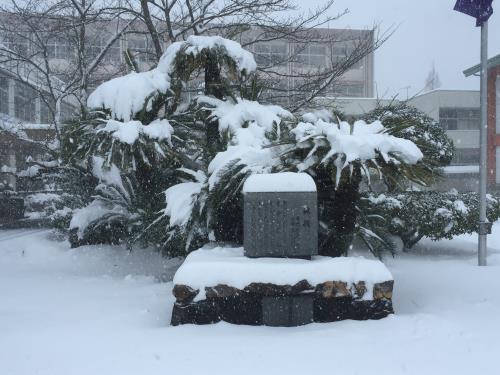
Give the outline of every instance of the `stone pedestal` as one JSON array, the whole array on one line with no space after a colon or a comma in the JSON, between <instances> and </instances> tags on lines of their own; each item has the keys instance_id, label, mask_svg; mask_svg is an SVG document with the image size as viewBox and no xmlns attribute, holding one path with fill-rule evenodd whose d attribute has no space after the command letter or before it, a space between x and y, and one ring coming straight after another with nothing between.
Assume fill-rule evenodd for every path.
<instances>
[{"instance_id":1,"label":"stone pedestal","mask_svg":"<svg viewBox=\"0 0 500 375\"><path fill-rule=\"evenodd\" d=\"M393 279L390 273L381 262L359 258L331 258L316 256L310 260L261 258L253 259L244 257L242 248L216 248L198 250L189 255L175 276L173 292L176 299L171 320L171 325L190 324L208 324L223 321L235 324L283 326L299 325L314 322L330 322L348 319L358 320L379 319L393 313L392 302ZM280 314L285 314L287 319L278 318Z\"/></svg>"}]
</instances>

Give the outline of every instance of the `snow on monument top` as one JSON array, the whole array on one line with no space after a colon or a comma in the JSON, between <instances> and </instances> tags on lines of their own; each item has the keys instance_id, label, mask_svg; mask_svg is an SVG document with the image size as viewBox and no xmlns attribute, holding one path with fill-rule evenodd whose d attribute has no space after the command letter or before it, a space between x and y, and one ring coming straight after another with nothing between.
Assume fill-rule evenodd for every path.
<instances>
[{"instance_id":1,"label":"snow on monument top","mask_svg":"<svg viewBox=\"0 0 500 375\"><path fill-rule=\"evenodd\" d=\"M248 177L243 186L243 193L266 192L316 192L316 186L312 177L305 173L282 172L284 173L262 174L255 174Z\"/></svg>"}]
</instances>

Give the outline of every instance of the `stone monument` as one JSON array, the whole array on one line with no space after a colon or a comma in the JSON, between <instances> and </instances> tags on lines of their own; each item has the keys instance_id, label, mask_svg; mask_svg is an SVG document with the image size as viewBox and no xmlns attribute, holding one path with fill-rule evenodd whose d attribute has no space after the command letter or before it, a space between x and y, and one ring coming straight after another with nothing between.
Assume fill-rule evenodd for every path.
<instances>
[{"instance_id":1,"label":"stone monument","mask_svg":"<svg viewBox=\"0 0 500 375\"><path fill-rule=\"evenodd\" d=\"M317 243L318 223L316 187L313 179L307 173L287 173L252 175L246 181L243 188L244 202L244 248L212 247L207 246L190 254L175 275L173 292L176 299L171 320L172 325L185 324L205 324L223 321L238 324L280 326L296 326L316 322L327 322L349 319L361 320L382 318L392 313L392 275L380 261L346 257L334 258L317 256Z\"/></svg>"},{"instance_id":2,"label":"stone monument","mask_svg":"<svg viewBox=\"0 0 500 375\"><path fill-rule=\"evenodd\" d=\"M317 255L318 229L317 197L315 184L312 178L304 173L277 173L275 174L259 174L250 176L245 183L243 188L244 202L244 249L246 257L283 257L311 259L312 256Z\"/></svg>"}]
</instances>

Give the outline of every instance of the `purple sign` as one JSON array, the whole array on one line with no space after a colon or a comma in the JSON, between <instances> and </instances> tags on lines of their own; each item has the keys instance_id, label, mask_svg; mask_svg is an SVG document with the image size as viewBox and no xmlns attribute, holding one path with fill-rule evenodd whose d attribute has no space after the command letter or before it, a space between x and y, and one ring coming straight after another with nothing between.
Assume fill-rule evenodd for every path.
<instances>
[{"instance_id":1,"label":"purple sign","mask_svg":"<svg viewBox=\"0 0 500 375\"><path fill-rule=\"evenodd\" d=\"M487 21L493 12L492 3L493 0L457 0L455 5L454 10L461 12L476 18L476 26L482 26L485 21Z\"/></svg>"}]
</instances>

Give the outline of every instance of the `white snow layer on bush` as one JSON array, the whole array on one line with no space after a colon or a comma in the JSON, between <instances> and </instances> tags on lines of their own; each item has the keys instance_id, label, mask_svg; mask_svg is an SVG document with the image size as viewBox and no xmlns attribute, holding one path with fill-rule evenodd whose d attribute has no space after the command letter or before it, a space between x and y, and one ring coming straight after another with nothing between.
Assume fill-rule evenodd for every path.
<instances>
[{"instance_id":1,"label":"white snow layer on bush","mask_svg":"<svg viewBox=\"0 0 500 375\"><path fill-rule=\"evenodd\" d=\"M50 202L59 201L61 200L61 195L56 193L34 193L36 194L32 194L25 197L25 201L26 205L37 204L42 204Z\"/></svg>"},{"instance_id":2,"label":"white snow layer on bush","mask_svg":"<svg viewBox=\"0 0 500 375\"><path fill-rule=\"evenodd\" d=\"M19 177L32 177L36 176L42 167L38 165L34 165L30 166L26 169L18 172L17 175Z\"/></svg>"},{"instance_id":3,"label":"white snow layer on bush","mask_svg":"<svg viewBox=\"0 0 500 375\"><path fill-rule=\"evenodd\" d=\"M250 284L255 282L282 285L293 285L303 280L307 280L312 286L329 281L343 281L349 283L365 281L368 286L393 279L392 275L382 262L375 260L369 260L362 257L342 257L334 258L330 257L316 256L309 260L285 258L251 258L245 257L243 248L228 248L218 247L213 249L203 248L190 253L175 275L173 283L186 285L200 292L195 299L200 300L204 299L205 287L213 287L220 284L228 285L239 289L243 289Z\"/></svg>"},{"instance_id":4,"label":"white snow layer on bush","mask_svg":"<svg viewBox=\"0 0 500 375\"><path fill-rule=\"evenodd\" d=\"M235 161L237 165L247 165L241 171L240 173L245 173L249 171L256 173L261 173L270 172L273 165L277 162L276 155L271 148L261 148L249 146L243 146L237 145L235 146L228 146L227 150L223 152L219 152L209 164L208 171L210 175L209 180L209 188L212 189L219 181L221 172L232 162Z\"/></svg>"},{"instance_id":5,"label":"white snow layer on bush","mask_svg":"<svg viewBox=\"0 0 500 375\"><path fill-rule=\"evenodd\" d=\"M113 163L108 169L104 165L105 161L104 158L97 156L92 156L92 172L93 176L97 178L101 182L114 186L118 188L128 197L128 193L124 187L119 168Z\"/></svg>"},{"instance_id":6,"label":"white snow layer on bush","mask_svg":"<svg viewBox=\"0 0 500 375\"><path fill-rule=\"evenodd\" d=\"M247 178L243 186L243 193L262 192L316 192L316 185L311 176L306 173L283 172L281 173L273 173L253 174Z\"/></svg>"},{"instance_id":7,"label":"white snow layer on bush","mask_svg":"<svg viewBox=\"0 0 500 375\"><path fill-rule=\"evenodd\" d=\"M185 182L173 186L165 191L166 206L164 214L170 217L169 224L170 227L179 226L184 226L188 221L191 215L195 201L195 196L201 192L202 182Z\"/></svg>"},{"instance_id":8,"label":"white snow layer on bush","mask_svg":"<svg viewBox=\"0 0 500 375\"><path fill-rule=\"evenodd\" d=\"M124 76L113 79L100 85L88 98L87 105L91 108L105 108L110 110L113 117L120 120L127 121L131 120L133 116L142 110L147 99L146 110L151 110L152 100L159 94L166 94L170 89L174 63L178 53L185 47L185 53L197 56L204 48L224 47L228 54L235 62L240 71L250 72L256 70L256 64L252 54L242 48L239 43L216 36L191 36L184 42L177 42L170 45L160 59L158 66L150 71L138 73L133 72Z\"/></svg>"},{"instance_id":9,"label":"white snow layer on bush","mask_svg":"<svg viewBox=\"0 0 500 375\"><path fill-rule=\"evenodd\" d=\"M126 143L131 145L135 143L141 134L143 134L151 139L155 139L160 141L165 140L169 143L171 142L171 136L174 130L170 124L166 119L158 119L152 122L148 125L144 125L139 121L134 121L122 122L110 119L107 122L105 127L99 130L99 132L106 132L111 133L113 137L121 142Z\"/></svg>"},{"instance_id":10,"label":"white snow layer on bush","mask_svg":"<svg viewBox=\"0 0 500 375\"><path fill-rule=\"evenodd\" d=\"M252 53L242 48L240 44L234 41L223 38L219 36L197 36L193 35L187 38L186 45L187 45L186 52L188 54L197 55L204 49L212 49L217 47L224 48L227 52L228 56L234 60L239 70L248 73L256 70L257 66Z\"/></svg>"},{"instance_id":11,"label":"white snow layer on bush","mask_svg":"<svg viewBox=\"0 0 500 375\"><path fill-rule=\"evenodd\" d=\"M152 98L161 93L166 93L170 86L170 79L168 74L160 71L157 68L150 71L137 73L133 72L121 77L115 78L100 85L89 97L87 103L88 107L93 108L105 108L110 110L113 117L120 120L129 121L134 115L142 110L145 104L146 99L149 98L145 109L151 110Z\"/></svg>"},{"instance_id":12,"label":"white snow layer on bush","mask_svg":"<svg viewBox=\"0 0 500 375\"><path fill-rule=\"evenodd\" d=\"M209 97L203 96L199 96L198 102L207 104L215 108L208 108L211 112L213 117L218 118L219 132L229 131L234 137L233 142L239 144L261 146L265 140L265 133L273 130L274 125L278 125L278 132L282 119L294 117L290 112L277 105L264 105L257 102L238 98L236 103L229 100L224 101ZM244 128L245 124L249 126Z\"/></svg>"},{"instance_id":13,"label":"white snow layer on bush","mask_svg":"<svg viewBox=\"0 0 500 375\"><path fill-rule=\"evenodd\" d=\"M271 132L276 124L279 133L279 126L283 118L293 118L292 114L279 106L271 105L263 105L257 102L240 99L235 103L202 96L197 100L215 108L210 108L212 115L218 119L220 132L228 131L232 134L231 142L226 151L219 152L208 166L210 190L219 181L220 173L230 162L235 161L240 165L246 165L242 173L249 171L256 173L269 172L271 167L276 163L276 155L273 150L261 148L269 143L266 133Z\"/></svg>"},{"instance_id":14,"label":"white snow layer on bush","mask_svg":"<svg viewBox=\"0 0 500 375\"><path fill-rule=\"evenodd\" d=\"M85 230L88 226L102 217L109 214L113 214L121 216L128 216L131 214L121 206L116 205L112 207L105 205L105 203L99 200L94 200L87 206L73 211L73 216L69 225L69 229L78 229L77 234L78 238L82 238Z\"/></svg>"},{"instance_id":15,"label":"white snow layer on bush","mask_svg":"<svg viewBox=\"0 0 500 375\"><path fill-rule=\"evenodd\" d=\"M339 163L336 159L336 166L341 170L351 163L357 160L362 162L376 158L378 152L386 161L398 164L400 161L393 156L396 156L404 162L408 164L415 164L423 158L423 154L420 150L412 141L396 137L386 133L386 129L379 120L369 124L361 120L355 122L352 126L348 122L331 123L318 119L315 123L301 122L292 130L298 143L306 142L312 140L316 146L322 145L325 139L329 143L330 150L321 162L326 162L336 155L343 155L345 159L343 163ZM307 159L314 158L313 151L304 162L301 169L303 170L307 169L308 163ZM337 179L340 178L340 173L337 173Z\"/></svg>"}]
</instances>

